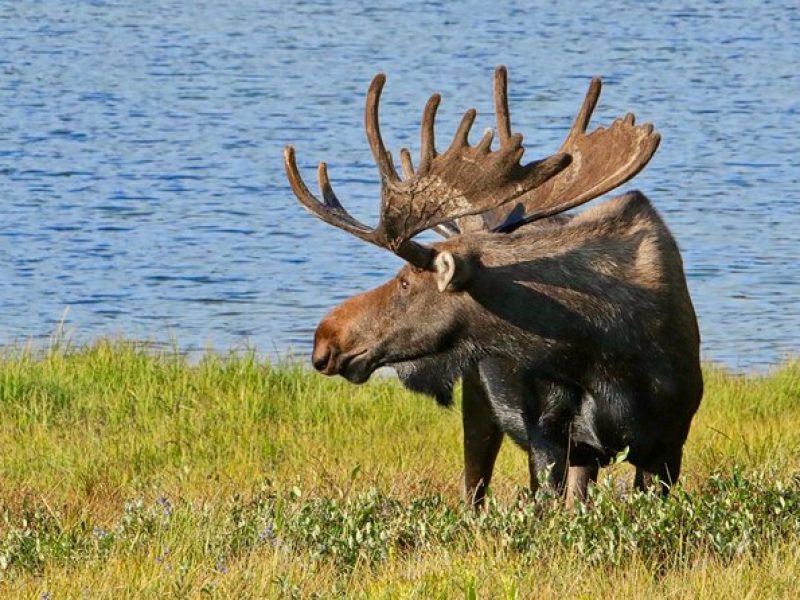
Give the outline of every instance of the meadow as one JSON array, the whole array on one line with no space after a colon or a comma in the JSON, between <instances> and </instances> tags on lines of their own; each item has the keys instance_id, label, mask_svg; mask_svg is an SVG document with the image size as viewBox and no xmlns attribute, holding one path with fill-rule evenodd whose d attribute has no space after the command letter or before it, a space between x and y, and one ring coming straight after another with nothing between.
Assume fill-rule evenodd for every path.
<instances>
[{"instance_id":1,"label":"meadow","mask_svg":"<svg viewBox=\"0 0 800 600\"><path fill-rule=\"evenodd\" d=\"M294 363L271 364L250 353L208 354L200 360L118 339L79 348L57 343L47 351L7 349L0 359L0 596L42 598L252 597L487 598L795 597L800 581L800 362L787 362L765 375L735 375L707 365L705 397L686 447L682 482L667 501L631 491L632 467L621 462L604 471L587 504L571 514L544 491L532 498L526 490L526 455L507 440L500 454L488 509L475 514L461 503L461 408L446 409L402 389L394 379L377 377L362 387L322 377Z\"/></svg>"}]
</instances>

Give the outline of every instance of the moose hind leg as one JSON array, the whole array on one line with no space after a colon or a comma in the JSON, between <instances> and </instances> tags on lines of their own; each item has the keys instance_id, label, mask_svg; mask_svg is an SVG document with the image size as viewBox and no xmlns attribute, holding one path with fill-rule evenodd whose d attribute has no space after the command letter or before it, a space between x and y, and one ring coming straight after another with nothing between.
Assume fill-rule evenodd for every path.
<instances>
[{"instance_id":1,"label":"moose hind leg","mask_svg":"<svg viewBox=\"0 0 800 600\"><path fill-rule=\"evenodd\" d=\"M529 447L529 466L532 491L538 488L538 475L547 471L547 485L559 494L564 494L567 476L569 436L567 432L581 398L580 390L560 383L544 380L537 380L532 387L533 393L527 397L525 416Z\"/></svg>"},{"instance_id":2,"label":"moose hind leg","mask_svg":"<svg viewBox=\"0 0 800 600\"><path fill-rule=\"evenodd\" d=\"M642 491L646 491L653 488L657 477L658 483L657 491L662 495L667 496L670 490L678 481L680 474L682 454L682 450L679 450L670 457L645 465L637 465L634 483L635 488Z\"/></svg>"},{"instance_id":3,"label":"moose hind leg","mask_svg":"<svg viewBox=\"0 0 800 600\"><path fill-rule=\"evenodd\" d=\"M464 486L466 500L474 506L479 507L483 504L487 488L490 483L496 458L503 440L503 433L495 421L488 398L482 385L476 369L464 373L462 407L464 442Z\"/></svg>"},{"instance_id":4,"label":"moose hind leg","mask_svg":"<svg viewBox=\"0 0 800 600\"><path fill-rule=\"evenodd\" d=\"M567 458L566 448L561 447L544 438L539 428L535 426L528 427L529 445L528 459L531 491L535 493L539 488L541 475L546 474L545 485L559 494L563 493L564 489Z\"/></svg>"}]
</instances>

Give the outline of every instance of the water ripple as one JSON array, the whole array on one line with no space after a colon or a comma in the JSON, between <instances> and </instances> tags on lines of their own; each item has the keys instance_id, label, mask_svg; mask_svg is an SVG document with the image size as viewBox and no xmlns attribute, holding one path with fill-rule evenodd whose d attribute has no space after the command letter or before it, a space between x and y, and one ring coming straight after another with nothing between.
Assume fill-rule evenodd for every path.
<instances>
[{"instance_id":1,"label":"water ripple","mask_svg":"<svg viewBox=\"0 0 800 600\"><path fill-rule=\"evenodd\" d=\"M0 63L0 344L29 339L46 341L69 307L65 323L80 340L118 334L167 342L175 337L187 350L252 344L264 352L308 351L315 322L337 301L385 280L401 261L315 220L294 202L280 163L283 144L295 143L301 169L310 175L319 160L327 160L338 191L357 217L376 222L379 182L363 132L361 109L368 80L380 69L390 74L381 117L388 145L418 148L418 115L431 91L443 93L438 126L444 140L455 128L464 108L475 105L480 113L476 131L491 124L491 68L500 62L509 65L515 127L525 133L531 157L557 149L592 75L603 74L607 86L594 120L605 123L629 110L657 124L664 141L650 168L635 181L660 208L680 243L703 334L705 356L735 368L760 368L799 350L800 186L800 73L800 4L786 0L770 4L748 0L665 9L663 3L586 2L579 9L557 3L468 2L419 5L398 2L298 3L231 2L80 3L46 0L15 4L1 15L3 47Z\"/></svg>"}]
</instances>

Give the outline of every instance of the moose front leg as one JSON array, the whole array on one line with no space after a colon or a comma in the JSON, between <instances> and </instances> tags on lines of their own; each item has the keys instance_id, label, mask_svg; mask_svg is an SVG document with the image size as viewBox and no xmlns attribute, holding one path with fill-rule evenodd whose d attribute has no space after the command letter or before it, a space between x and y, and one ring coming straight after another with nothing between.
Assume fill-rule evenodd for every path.
<instances>
[{"instance_id":1,"label":"moose front leg","mask_svg":"<svg viewBox=\"0 0 800 600\"><path fill-rule=\"evenodd\" d=\"M568 470L566 490L566 504L568 509L574 509L576 504L584 502L587 496L588 487L590 483L596 482L599 470L599 466L596 462L588 465L570 466Z\"/></svg>"},{"instance_id":2,"label":"moose front leg","mask_svg":"<svg viewBox=\"0 0 800 600\"><path fill-rule=\"evenodd\" d=\"M477 508L483 504L487 488L490 483L496 458L502 442L503 434L494 419L489 401L476 369L471 369L464 374L462 407L464 438L464 486L466 500Z\"/></svg>"}]
</instances>

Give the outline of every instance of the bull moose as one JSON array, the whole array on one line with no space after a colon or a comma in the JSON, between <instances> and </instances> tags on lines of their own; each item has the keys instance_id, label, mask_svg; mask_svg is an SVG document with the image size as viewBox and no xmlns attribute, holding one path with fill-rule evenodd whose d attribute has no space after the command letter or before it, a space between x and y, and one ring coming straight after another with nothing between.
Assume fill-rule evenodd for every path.
<instances>
[{"instance_id":1,"label":"bull moose","mask_svg":"<svg viewBox=\"0 0 800 600\"><path fill-rule=\"evenodd\" d=\"M302 205L322 220L398 255L408 263L387 283L345 301L325 316L316 329L312 361L318 371L363 384L378 367L393 366L406 387L432 396L443 405L451 404L454 383L463 376L464 482L466 497L476 505L482 504L504 433L528 451L531 487L536 489L544 472L546 484L566 494L568 505L583 498L599 467L627 448L627 460L636 467L635 486L646 490L656 477L664 494L679 478L683 446L702 395L698 325L686 284L680 252L669 230L643 193L630 192L573 216L560 214L624 184L647 164L661 140L650 124L636 126L633 114L586 134L602 86L594 78L572 128L558 153L523 166L522 135L511 133L505 67L495 70L494 99L499 147L492 150L494 133L490 129L474 147L467 139L477 111L467 110L448 149L439 155L434 144L434 120L441 96L434 94L426 104L421 122L421 157L415 170L408 149L401 149L402 178L382 141L377 111L385 75L375 76L366 98L365 125L367 138L381 177L380 223L373 229L353 218L343 207L331 187L325 162L317 169L322 202L310 192L300 176L291 145L284 150L285 167L292 190ZM411 238L432 228L448 239L425 245Z\"/></svg>"}]
</instances>

